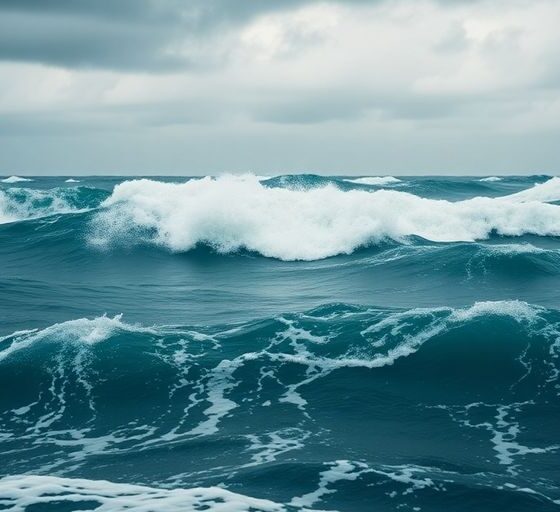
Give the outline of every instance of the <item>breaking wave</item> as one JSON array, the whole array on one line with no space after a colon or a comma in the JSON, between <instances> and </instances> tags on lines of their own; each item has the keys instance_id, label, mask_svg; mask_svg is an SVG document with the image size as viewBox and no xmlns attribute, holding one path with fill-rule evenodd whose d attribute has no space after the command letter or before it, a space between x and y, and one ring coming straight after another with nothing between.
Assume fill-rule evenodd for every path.
<instances>
[{"instance_id":1,"label":"breaking wave","mask_svg":"<svg viewBox=\"0 0 560 512\"><path fill-rule=\"evenodd\" d=\"M111 196L102 203L102 208L94 217L89 238L92 244L104 247L119 244L149 243L177 252L188 251L201 244L211 246L218 252L227 253L244 249L282 260L313 260L341 254L350 254L358 248L390 239L402 242L412 235L439 242L473 241L485 239L492 235L517 236L528 234L543 236L560 236L560 206L548 203L560 200L560 178L555 178L521 192L496 198L480 197L457 201L428 199L405 192L393 190L343 190L332 184L303 189L269 187L255 178L226 176L218 178L205 178L184 183L166 183L144 179L124 182L116 186Z\"/></svg>"}]
</instances>

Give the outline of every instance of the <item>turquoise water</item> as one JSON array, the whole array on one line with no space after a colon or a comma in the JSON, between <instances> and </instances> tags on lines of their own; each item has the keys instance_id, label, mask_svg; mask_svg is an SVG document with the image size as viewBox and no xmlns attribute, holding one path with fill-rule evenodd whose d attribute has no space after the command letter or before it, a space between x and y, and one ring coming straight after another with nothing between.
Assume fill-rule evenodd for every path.
<instances>
[{"instance_id":1,"label":"turquoise water","mask_svg":"<svg viewBox=\"0 0 560 512\"><path fill-rule=\"evenodd\" d=\"M38 178L0 183L0 511L116 510L275 510L543 511L560 509L560 202L560 179L544 176L491 178L350 178L307 175L268 177L249 176L212 178Z\"/></svg>"}]
</instances>

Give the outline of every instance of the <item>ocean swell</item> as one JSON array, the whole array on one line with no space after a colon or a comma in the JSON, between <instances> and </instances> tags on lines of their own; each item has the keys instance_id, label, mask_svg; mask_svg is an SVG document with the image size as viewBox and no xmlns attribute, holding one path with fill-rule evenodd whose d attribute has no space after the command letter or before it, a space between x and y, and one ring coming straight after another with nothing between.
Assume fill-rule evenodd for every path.
<instances>
[{"instance_id":1,"label":"ocean swell","mask_svg":"<svg viewBox=\"0 0 560 512\"><path fill-rule=\"evenodd\" d=\"M559 312L518 301L478 302L462 308L439 307L396 310L332 303L301 313L289 313L267 319L216 326L171 326L145 327L125 323L119 316L67 321L39 330L14 333L0 340L0 384L11 392L0 395L0 437L4 444L3 461L13 475L30 474L28 461L33 461L33 474L80 477L89 466L95 476L126 469L127 481L142 482L142 467L154 471L153 483L180 479L188 450L196 454L188 459L188 489L173 491L115 486L105 482L19 476L0 479L0 504L22 511L26 505L65 501L68 494L119 511L126 494L132 508L141 499L152 511L152 496L161 507L178 503L220 510L212 500L239 500L240 510L276 510L277 496L265 493L273 502L260 502L211 488L237 472L249 475L280 468L280 464L308 462L328 431L342 440L329 449L337 459L360 448L359 436L352 436L353 427L372 433L375 457L383 457L385 427L394 435L392 448L405 440L398 435L425 435L416 429L430 428L430 435L456 436L464 443L463 434L478 435L469 464L505 471L508 483L520 472L519 463L527 457L549 464L560 446L534 434L552 431L552 427L532 424L534 412L553 418L558 383L560 347ZM364 472L407 484L402 492L424 488L420 477L426 470L339 462L322 468L315 490L301 492L291 489L290 506L307 510L325 498L334 480L352 481ZM441 453L426 452L443 461L449 456L446 445ZM155 457L164 457L168 464L154 465ZM247 418L260 427L247 431Z\"/></svg>"},{"instance_id":2,"label":"ocean swell","mask_svg":"<svg viewBox=\"0 0 560 512\"><path fill-rule=\"evenodd\" d=\"M303 190L268 187L256 178L225 176L218 178L206 178L175 184L142 179L124 182L116 186L111 196L102 203L102 208L93 219L89 239L93 245L104 247L121 244L149 243L177 252L189 251L200 244L211 246L218 252L227 253L244 249L282 260L313 260L341 254L349 254L358 248L390 239L402 242L412 235L439 242L472 241L486 239L491 235L516 236L527 235L560 236L560 206L547 203L560 200L560 179L555 178L522 192L497 198L479 197L455 202L423 198L410 193L393 190L343 190L332 184Z\"/></svg>"}]
</instances>

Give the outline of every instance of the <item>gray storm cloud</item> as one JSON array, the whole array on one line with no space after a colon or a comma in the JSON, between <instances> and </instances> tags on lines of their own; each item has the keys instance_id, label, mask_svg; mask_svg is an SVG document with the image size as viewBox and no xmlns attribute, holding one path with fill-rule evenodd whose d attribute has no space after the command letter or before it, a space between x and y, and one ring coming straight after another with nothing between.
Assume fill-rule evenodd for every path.
<instances>
[{"instance_id":1,"label":"gray storm cloud","mask_svg":"<svg viewBox=\"0 0 560 512\"><path fill-rule=\"evenodd\" d=\"M196 41L216 31L242 25L257 16L316 3L316 0L268 0L263 2L220 0L193 0L186 2L175 0L95 0L31 0L27 1L3 0L0 4L0 59L12 61L27 61L74 68L130 69L159 72L205 64L202 62L192 62L185 56L180 57L171 55L167 49L185 38L196 46ZM377 0L354 0L355 3L377 3Z\"/></svg>"},{"instance_id":2,"label":"gray storm cloud","mask_svg":"<svg viewBox=\"0 0 560 512\"><path fill-rule=\"evenodd\" d=\"M287 172L301 171L351 173L387 172L416 173L556 172L559 160L554 142L560 130L560 103L557 58L560 39L554 22L560 15L560 5L554 0L454 0L361 0L324 2L317 0L276 0L253 2L226 0L121 0L117 2L106 0L0 0L0 173L106 172L195 174L226 171Z\"/></svg>"},{"instance_id":3,"label":"gray storm cloud","mask_svg":"<svg viewBox=\"0 0 560 512\"><path fill-rule=\"evenodd\" d=\"M0 5L0 59L33 62L70 67L87 68L132 69L159 72L205 64L169 54L168 47L186 38L196 45L196 40L218 31L242 25L258 16L299 8L306 5L320 4L321 0L277 0L255 1L215 0L121 0L117 1L105 0L1 0ZM386 0L334 0L338 4L359 6L376 5ZM439 0L442 4L453 5L475 2L477 0Z\"/></svg>"}]
</instances>

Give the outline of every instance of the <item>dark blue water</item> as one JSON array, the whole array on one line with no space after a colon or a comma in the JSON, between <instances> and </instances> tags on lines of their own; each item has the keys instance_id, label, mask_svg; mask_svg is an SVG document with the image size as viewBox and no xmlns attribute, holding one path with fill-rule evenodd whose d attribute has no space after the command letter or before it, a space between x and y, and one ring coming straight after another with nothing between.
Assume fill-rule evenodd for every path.
<instances>
[{"instance_id":1,"label":"dark blue water","mask_svg":"<svg viewBox=\"0 0 560 512\"><path fill-rule=\"evenodd\" d=\"M545 176L504 177L500 179L415 177L357 179L300 175L259 178L254 176L195 179L179 178L37 178L0 184L0 510L23 511L108 510L112 511L259 510L547 511L560 509L560 179Z\"/></svg>"}]
</instances>

